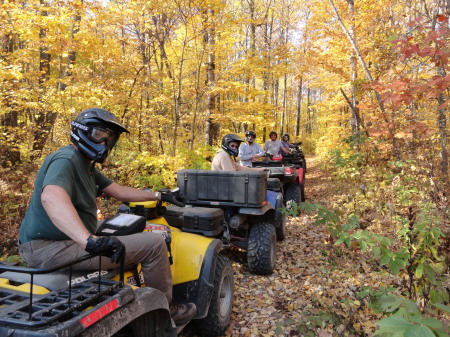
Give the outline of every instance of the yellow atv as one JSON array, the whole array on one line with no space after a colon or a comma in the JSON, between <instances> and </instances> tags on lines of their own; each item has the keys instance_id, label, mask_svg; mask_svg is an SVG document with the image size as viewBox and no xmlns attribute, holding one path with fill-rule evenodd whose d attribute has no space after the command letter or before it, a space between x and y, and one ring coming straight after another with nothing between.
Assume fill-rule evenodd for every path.
<instances>
[{"instance_id":1,"label":"yellow atv","mask_svg":"<svg viewBox=\"0 0 450 337\"><path fill-rule=\"evenodd\" d=\"M71 266L79 260L49 269L38 269L0 265L0 336L16 337L23 336L49 337L94 336L130 336L139 337L162 336L176 336L183 327L176 327L170 317L169 306L165 297L159 290L143 286L143 279L138 266L132 270L122 270L74 271ZM181 303L194 302L197 307L197 313L192 323L200 336L222 336L229 324L232 309L234 280L232 267L229 259L220 254L222 244L220 240L183 232L179 228L170 227L162 216L165 210L165 205L155 202L129 204L115 218L115 225L123 212L128 218L135 217L137 222L144 222L146 231L155 231L164 236L169 247L174 287L173 291L174 301ZM82 259L93 258L89 255Z\"/></svg>"}]
</instances>

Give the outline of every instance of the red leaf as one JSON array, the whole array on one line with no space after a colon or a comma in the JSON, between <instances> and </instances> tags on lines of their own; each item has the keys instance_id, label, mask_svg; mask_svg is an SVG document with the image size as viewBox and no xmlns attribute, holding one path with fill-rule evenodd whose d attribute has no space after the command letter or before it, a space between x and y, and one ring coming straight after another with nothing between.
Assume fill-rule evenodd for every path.
<instances>
[{"instance_id":1,"label":"red leaf","mask_svg":"<svg viewBox=\"0 0 450 337\"><path fill-rule=\"evenodd\" d=\"M398 139L411 138L412 138L412 133L406 133L402 131L398 132L397 132L394 137Z\"/></svg>"},{"instance_id":2,"label":"red leaf","mask_svg":"<svg viewBox=\"0 0 450 337\"><path fill-rule=\"evenodd\" d=\"M449 105L450 104L450 100L447 100L447 101L439 106L439 109L443 109Z\"/></svg>"},{"instance_id":3,"label":"red leaf","mask_svg":"<svg viewBox=\"0 0 450 337\"><path fill-rule=\"evenodd\" d=\"M441 14L437 16L437 20L440 22L442 22L448 20L448 16Z\"/></svg>"},{"instance_id":4,"label":"red leaf","mask_svg":"<svg viewBox=\"0 0 450 337\"><path fill-rule=\"evenodd\" d=\"M388 133L387 130L379 129L368 129L367 131L371 137L380 137L386 135Z\"/></svg>"}]
</instances>

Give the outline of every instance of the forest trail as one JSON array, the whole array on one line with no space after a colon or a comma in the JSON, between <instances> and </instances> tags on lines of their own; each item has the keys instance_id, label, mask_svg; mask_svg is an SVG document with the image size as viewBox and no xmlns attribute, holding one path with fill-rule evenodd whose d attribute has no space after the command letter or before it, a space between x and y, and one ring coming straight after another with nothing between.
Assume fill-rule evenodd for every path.
<instances>
[{"instance_id":1,"label":"forest trail","mask_svg":"<svg viewBox=\"0 0 450 337\"><path fill-rule=\"evenodd\" d=\"M319 160L316 156L306 156L307 165L306 182L306 191L305 193L307 200L313 203L321 202L325 200L330 197L327 193L331 190L329 185L331 182L329 179L329 175L326 171L321 168L322 165Z\"/></svg>"},{"instance_id":2,"label":"forest trail","mask_svg":"<svg viewBox=\"0 0 450 337\"><path fill-rule=\"evenodd\" d=\"M286 239L278 245L276 269L272 275L260 276L251 274L246 265L246 253L242 251L233 251L225 253L232 259L235 278L235 293L230 327L227 331L227 336L318 336L322 337L341 336L353 336L349 331L345 317L351 315L351 308L343 308L339 302L344 298L355 299L354 292L360 281L351 271L339 269L329 251L328 236L323 227L314 226L312 216L302 214L294 218L290 217L287 224ZM332 187L326 171L322 169L319 160L313 156L307 156L306 193L307 200L313 203L326 203L327 199L332 197ZM188 327L183 336L193 336Z\"/></svg>"}]
</instances>

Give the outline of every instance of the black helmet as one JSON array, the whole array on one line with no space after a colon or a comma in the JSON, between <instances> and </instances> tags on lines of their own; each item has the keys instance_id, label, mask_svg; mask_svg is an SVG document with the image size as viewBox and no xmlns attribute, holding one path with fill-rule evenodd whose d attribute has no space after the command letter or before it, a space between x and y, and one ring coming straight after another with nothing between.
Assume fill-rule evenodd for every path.
<instances>
[{"instance_id":1,"label":"black helmet","mask_svg":"<svg viewBox=\"0 0 450 337\"><path fill-rule=\"evenodd\" d=\"M245 135L246 137L246 141L250 143L253 143L255 141L256 137L256 133L254 131L250 130L248 131L247 131Z\"/></svg>"},{"instance_id":2,"label":"black helmet","mask_svg":"<svg viewBox=\"0 0 450 337\"><path fill-rule=\"evenodd\" d=\"M242 143L243 141L240 137L235 134L227 134L223 137L222 142L222 149L232 156L236 157L237 155L238 157L238 148L230 148L229 144L232 142L236 142L240 145L241 141Z\"/></svg>"},{"instance_id":3,"label":"black helmet","mask_svg":"<svg viewBox=\"0 0 450 337\"><path fill-rule=\"evenodd\" d=\"M110 151L115 145L121 133L128 131L119 121L115 115L105 109L97 108L89 108L80 113L71 124L70 139L78 147L79 151L89 159L99 163L103 163Z\"/></svg>"},{"instance_id":4,"label":"black helmet","mask_svg":"<svg viewBox=\"0 0 450 337\"><path fill-rule=\"evenodd\" d=\"M275 131L271 131L269 134L269 138L273 135L277 136L277 132Z\"/></svg>"},{"instance_id":5,"label":"black helmet","mask_svg":"<svg viewBox=\"0 0 450 337\"><path fill-rule=\"evenodd\" d=\"M284 142L284 138L287 137L287 141L289 141L290 137L289 134L285 133L284 135L283 133L282 139Z\"/></svg>"}]
</instances>

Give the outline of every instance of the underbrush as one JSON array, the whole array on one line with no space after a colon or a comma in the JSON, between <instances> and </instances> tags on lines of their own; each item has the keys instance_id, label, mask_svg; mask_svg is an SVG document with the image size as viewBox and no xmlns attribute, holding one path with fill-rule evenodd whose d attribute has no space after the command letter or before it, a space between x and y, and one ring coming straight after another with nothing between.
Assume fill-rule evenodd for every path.
<instances>
[{"instance_id":1,"label":"underbrush","mask_svg":"<svg viewBox=\"0 0 450 337\"><path fill-rule=\"evenodd\" d=\"M133 152L121 153L113 156L100 168L104 174L120 184L144 189L147 188L154 190L162 188L172 188L176 186L176 172L181 169L185 168L196 169L210 169L210 163L205 158L213 156L214 150L209 147L205 147L192 151L183 150L175 157L164 155L155 156L147 152Z\"/></svg>"},{"instance_id":2,"label":"underbrush","mask_svg":"<svg viewBox=\"0 0 450 337\"><path fill-rule=\"evenodd\" d=\"M18 230L21 221L24 215L30 199L33 188L33 183L37 167L35 163L26 163L19 167L0 168L0 203L2 206L0 209L0 252L2 256L8 256L17 254L17 246Z\"/></svg>"},{"instance_id":3,"label":"underbrush","mask_svg":"<svg viewBox=\"0 0 450 337\"><path fill-rule=\"evenodd\" d=\"M357 295L359 300L364 299L373 313L383 314L383 319L378 322L378 329L374 335L391 336L448 336L449 330L448 323L450 311L449 300L450 281L449 266L450 211L445 179L436 176L427 168L432 167L431 163L425 163L425 157L418 156L414 158L405 155L402 159L391 160L382 149L383 147L362 135L357 135L346 138L339 148L332 151L329 156L329 170L333 175L335 198L326 205L304 203L297 207L302 211L315 214L315 224L325 227L330 237L329 241L334 245L333 252L343 255L349 254L356 249L367 254L369 259L377 264L382 278L382 272L399 278L400 282L382 290L369 287L361 288Z\"/></svg>"}]
</instances>

